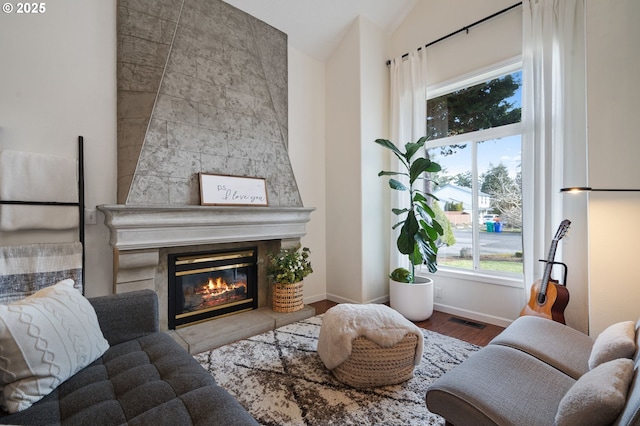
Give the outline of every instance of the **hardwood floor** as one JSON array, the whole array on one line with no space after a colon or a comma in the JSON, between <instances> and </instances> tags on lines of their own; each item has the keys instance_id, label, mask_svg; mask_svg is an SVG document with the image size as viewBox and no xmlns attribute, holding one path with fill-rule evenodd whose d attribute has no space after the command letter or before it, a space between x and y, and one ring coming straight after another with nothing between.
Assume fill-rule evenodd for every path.
<instances>
[{"instance_id":1,"label":"hardwood floor","mask_svg":"<svg viewBox=\"0 0 640 426\"><path fill-rule=\"evenodd\" d=\"M464 341L481 346L485 346L492 339L504 329L494 325L481 323L437 311L434 311L433 315L428 320L414 323L419 327L457 338ZM338 303L326 300L309 304L316 309L316 315L322 314Z\"/></svg>"}]
</instances>

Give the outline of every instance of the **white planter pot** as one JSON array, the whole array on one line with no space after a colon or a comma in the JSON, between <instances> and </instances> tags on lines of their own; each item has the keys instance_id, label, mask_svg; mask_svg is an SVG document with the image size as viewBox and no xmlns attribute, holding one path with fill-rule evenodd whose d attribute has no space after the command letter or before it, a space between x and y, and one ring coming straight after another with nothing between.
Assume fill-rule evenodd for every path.
<instances>
[{"instance_id":1,"label":"white planter pot","mask_svg":"<svg viewBox=\"0 0 640 426\"><path fill-rule=\"evenodd\" d=\"M431 317L433 313L434 289L433 279L422 277L416 277L413 284L398 282L390 279L390 306L409 320L414 321L423 321Z\"/></svg>"}]
</instances>

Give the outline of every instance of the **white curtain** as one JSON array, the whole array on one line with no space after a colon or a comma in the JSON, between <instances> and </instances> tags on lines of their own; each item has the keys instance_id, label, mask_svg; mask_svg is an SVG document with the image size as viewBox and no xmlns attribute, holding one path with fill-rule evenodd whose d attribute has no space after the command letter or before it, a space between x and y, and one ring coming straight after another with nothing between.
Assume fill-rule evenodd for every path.
<instances>
[{"instance_id":1,"label":"white curtain","mask_svg":"<svg viewBox=\"0 0 640 426\"><path fill-rule=\"evenodd\" d=\"M391 123L391 140L404 152L404 145L408 142L415 142L426 133L426 53L424 48L410 53L404 58L398 57L391 60L390 69ZM398 228L391 234L390 266L392 270L398 267L404 267L408 269L410 265L406 256L400 254L396 247L396 242L399 232ZM407 204L408 193L400 191L391 191L391 208L397 208ZM392 154L390 170L400 170L400 164L396 157ZM392 214L392 224L398 223L397 216Z\"/></svg>"},{"instance_id":2,"label":"white curtain","mask_svg":"<svg viewBox=\"0 0 640 426\"><path fill-rule=\"evenodd\" d=\"M566 218L572 221L570 237L559 243L555 259L565 262L569 269L567 284L570 294L571 302L566 310L567 322L584 332L587 322L587 277L586 273L587 251L587 212L586 197L573 197L559 192L563 186L582 186L586 184L587 164L585 70L584 37L585 21L584 0L523 0L523 173L525 177L523 191L523 235L526 293L528 299L531 284L542 276L545 265L537 259L546 259L551 241L561 221ZM562 279L561 268L554 267L554 276Z\"/></svg>"}]
</instances>

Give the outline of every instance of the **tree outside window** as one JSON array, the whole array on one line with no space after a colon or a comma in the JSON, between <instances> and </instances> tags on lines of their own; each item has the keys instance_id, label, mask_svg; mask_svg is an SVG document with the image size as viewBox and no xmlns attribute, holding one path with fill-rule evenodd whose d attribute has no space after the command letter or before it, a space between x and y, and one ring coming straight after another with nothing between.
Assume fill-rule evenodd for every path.
<instances>
[{"instance_id":1,"label":"tree outside window","mask_svg":"<svg viewBox=\"0 0 640 426\"><path fill-rule=\"evenodd\" d=\"M460 88L427 100L427 135L429 139L427 155L442 166L442 171L430 178L439 184L431 190L437 196L451 231L451 236L440 248L438 262L440 266L504 273L522 273L522 222L520 117L521 71L496 76L468 87Z\"/></svg>"}]
</instances>

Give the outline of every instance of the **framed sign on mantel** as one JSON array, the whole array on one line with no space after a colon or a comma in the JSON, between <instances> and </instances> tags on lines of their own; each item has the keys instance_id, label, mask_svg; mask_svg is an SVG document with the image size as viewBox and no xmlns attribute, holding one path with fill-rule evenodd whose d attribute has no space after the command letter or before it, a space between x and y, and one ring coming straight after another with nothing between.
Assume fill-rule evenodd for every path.
<instances>
[{"instance_id":1,"label":"framed sign on mantel","mask_svg":"<svg viewBox=\"0 0 640 426\"><path fill-rule=\"evenodd\" d=\"M268 206L266 183L266 179L262 178L209 174L199 173L200 185L201 205L232 206Z\"/></svg>"}]
</instances>

